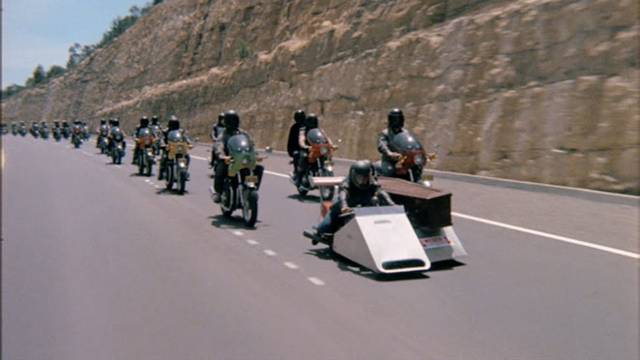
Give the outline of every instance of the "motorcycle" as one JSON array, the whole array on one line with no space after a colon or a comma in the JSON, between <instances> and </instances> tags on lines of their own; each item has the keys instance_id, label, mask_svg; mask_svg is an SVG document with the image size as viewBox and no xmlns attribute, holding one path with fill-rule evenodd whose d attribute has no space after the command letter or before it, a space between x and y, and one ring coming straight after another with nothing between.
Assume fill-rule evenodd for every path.
<instances>
[{"instance_id":1,"label":"motorcycle","mask_svg":"<svg viewBox=\"0 0 640 360\"><path fill-rule=\"evenodd\" d=\"M376 162L376 172L380 175L388 177L400 178L412 182L416 183L421 181L424 166L429 162L435 160L436 156L434 153L427 154L422 145L409 131L404 131L394 136L390 144L390 149L396 153L400 154L400 158L394 163L383 159L382 161Z\"/></svg>"},{"instance_id":2,"label":"motorcycle","mask_svg":"<svg viewBox=\"0 0 640 360\"><path fill-rule=\"evenodd\" d=\"M152 147L154 156L159 156L161 152L161 143L162 131L159 125L150 125L151 132L154 138L154 141Z\"/></svg>"},{"instance_id":3,"label":"motorcycle","mask_svg":"<svg viewBox=\"0 0 640 360\"><path fill-rule=\"evenodd\" d=\"M151 176L152 171L152 167L155 161L153 146L155 139L150 129L144 128L138 131L137 146L137 156L138 174L141 175Z\"/></svg>"},{"instance_id":4,"label":"motorcycle","mask_svg":"<svg viewBox=\"0 0 640 360\"><path fill-rule=\"evenodd\" d=\"M118 165L122 163L122 159L125 155L125 149L124 136L122 132L119 128L113 128L111 135L112 139L111 140L111 156L113 164L118 164Z\"/></svg>"},{"instance_id":5,"label":"motorcycle","mask_svg":"<svg viewBox=\"0 0 640 360\"><path fill-rule=\"evenodd\" d=\"M87 125L83 125L82 128L82 134L84 141L86 141L90 140L91 134L88 126Z\"/></svg>"},{"instance_id":6,"label":"motorcycle","mask_svg":"<svg viewBox=\"0 0 640 360\"><path fill-rule=\"evenodd\" d=\"M12 124L11 125L11 131L12 135L16 136L18 133L18 128L16 124L14 123Z\"/></svg>"},{"instance_id":7,"label":"motorcycle","mask_svg":"<svg viewBox=\"0 0 640 360\"><path fill-rule=\"evenodd\" d=\"M39 125L35 124L33 124L30 131L31 133L34 138L38 138L40 134L40 132Z\"/></svg>"},{"instance_id":8,"label":"motorcycle","mask_svg":"<svg viewBox=\"0 0 640 360\"><path fill-rule=\"evenodd\" d=\"M71 138L71 142L76 149L80 148L81 143L82 145L83 140L81 134L81 129L75 126L72 130Z\"/></svg>"},{"instance_id":9,"label":"motorcycle","mask_svg":"<svg viewBox=\"0 0 640 360\"><path fill-rule=\"evenodd\" d=\"M186 183L189 179L189 174L188 170L190 161L189 159L188 150L192 147L187 141L181 130L173 130L167 135L166 156L164 160L164 170L167 190L172 190L175 182L179 194L184 194L186 187Z\"/></svg>"},{"instance_id":10,"label":"motorcycle","mask_svg":"<svg viewBox=\"0 0 640 360\"><path fill-rule=\"evenodd\" d=\"M223 190L221 196L221 200L220 204L223 216L230 217L234 210L238 209L242 209L242 215L245 225L249 227L253 227L257 221L258 209L258 190L261 182L262 172L262 166L257 163L263 160L258 157L253 144L249 137L244 134L233 135L226 144L230 155L218 160L223 161L228 165L228 173L224 180ZM213 195L214 192L212 186L210 190Z\"/></svg>"},{"instance_id":11,"label":"motorcycle","mask_svg":"<svg viewBox=\"0 0 640 360\"><path fill-rule=\"evenodd\" d=\"M61 141L62 136L61 131L62 130L58 127L55 127L53 130L53 136L56 142L57 140L57 142Z\"/></svg>"},{"instance_id":12,"label":"motorcycle","mask_svg":"<svg viewBox=\"0 0 640 360\"><path fill-rule=\"evenodd\" d=\"M306 158L307 164L306 171L302 174L297 184L292 180L297 187L298 191L301 196L305 196L309 191L315 188L311 183L310 179L313 177L334 177L332 158L333 152L339 148L333 145L326 136L322 130L316 128L311 130L307 134L307 140L310 145L308 151L302 155ZM321 187L320 192L321 198L331 200L333 196L334 189L329 187Z\"/></svg>"},{"instance_id":13,"label":"motorcycle","mask_svg":"<svg viewBox=\"0 0 640 360\"><path fill-rule=\"evenodd\" d=\"M18 130L18 133L23 137L25 137L26 136L28 132L26 126L23 124L21 124Z\"/></svg>"},{"instance_id":14,"label":"motorcycle","mask_svg":"<svg viewBox=\"0 0 640 360\"><path fill-rule=\"evenodd\" d=\"M100 150L101 155L102 154L106 154L108 150L108 143L107 138L105 135L101 134L98 137L97 142L97 146Z\"/></svg>"},{"instance_id":15,"label":"motorcycle","mask_svg":"<svg viewBox=\"0 0 640 360\"><path fill-rule=\"evenodd\" d=\"M69 138L71 134L71 128L70 130L69 126L63 126L62 129L62 134L64 138L65 139L69 139Z\"/></svg>"},{"instance_id":16,"label":"motorcycle","mask_svg":"<svg viewBox=\"0 0 640 360\"><path fill-rule=\"evenodd\" d=\"M49 131L48 127L44 126L42 126L40 130L40 137L45 140L47 140L49 137Z\"/></svg>"}]
</instances>

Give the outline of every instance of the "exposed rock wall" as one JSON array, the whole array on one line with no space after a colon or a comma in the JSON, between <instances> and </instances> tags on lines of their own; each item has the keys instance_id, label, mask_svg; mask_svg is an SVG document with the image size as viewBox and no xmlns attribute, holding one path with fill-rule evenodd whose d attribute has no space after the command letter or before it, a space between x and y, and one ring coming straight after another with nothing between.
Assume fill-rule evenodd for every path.
<instances>
[{"instance_id":1,"label":"exposed rock wall","mask_svg":"<svg viewBox=\"0 0 640 360\"><path fill-rule=\"evenodd\" d=\"M241 115L243 127L251 131L259 145L284 148L293 110L300 107L319 114L323 126L333 138L345 139L339 155L357 158L376 158L375 135L385 125L387 109L397 106L404 109L408 125L429 147L440 153L435 168L517 179L626 192L640 193L639 173L640 89L638 2L634 0L358 0L301 0L257 1L170 0L158 6L110 46L96 52L73 71L46 86L30 90L2 102L3 121L120 116L131 128L141 114L178 114L192 131L204 137L217 112L234 107Z\"/></svg>"}]
</instances>

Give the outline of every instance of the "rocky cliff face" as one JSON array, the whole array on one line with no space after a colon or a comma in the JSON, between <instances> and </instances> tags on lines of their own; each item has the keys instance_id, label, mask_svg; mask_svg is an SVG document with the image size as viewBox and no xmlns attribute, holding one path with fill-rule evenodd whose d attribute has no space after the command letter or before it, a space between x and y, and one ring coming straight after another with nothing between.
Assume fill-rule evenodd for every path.
<instances>
[{"instance_id":1,"label":"rocky cliff face","mask_svg":"<svg viewBox=\"0 0 640 360\"><path fill-rule=\"evenodd\" d=\"M321 124L334 139L344 139L339 156L357 158L376 158L375 134L385 126L387 110L397 106L404 110L409 128L421 138L427 148L439 152L434 168L572 186L640 193L639 168L639 44L638 4L637 0L296 0L260 1L168 0L157 7L108 47L97 51L73 71L43 87L26 91L2 102L3 121L24 120L119 117L131 128L141 114L177 114L192 132L204 136L218 112L234 107L242 116L242 126L254 135L258 144L283 149L294 109L302 108L320 115Z\"/></svg>"}]
</instances>

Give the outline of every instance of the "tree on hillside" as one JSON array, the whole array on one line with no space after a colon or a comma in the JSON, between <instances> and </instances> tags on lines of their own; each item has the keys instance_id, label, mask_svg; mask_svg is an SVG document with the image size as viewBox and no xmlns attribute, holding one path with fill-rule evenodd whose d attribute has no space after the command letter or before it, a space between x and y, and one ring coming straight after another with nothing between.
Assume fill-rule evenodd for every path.
<instances>
[{"instance_id":1,"label":"tree on hillside","mask_svg":"<svg viewBox=\"0 0 640 360\"><path fill-rule=\"evenodd\" d=\"M18 93L24 89L24 87L16 84L13 84L8 86L2 91L1 98L3 99L7 98Z\"/></svg>"},{"instance_id":2,"label":"tree on hillside","mask_svg":"<svg viewBox=\"0 0 640 360\"><path fill-rule=\"evenodd\" d=\"M76 66L81 60L81 50L82 46L78 43L74 43L68 50L69 56L67 63L67 68L70 69Z\"/></svg>"},{"instance_id":3,"label":"tree on hillside","mask_svg":"<svg viewBox=\"0 0 640 360\"><path fill-rule=\"evenodd\" d=\"M27 80L26 83L27 86L30 87L40 84L44 82L46 78L46 74L42 65L38 65L34 70L32 74L32 77Z\"/></svg>"},{"instance_id":4,"label":"tree on hillside","mask_svg":"<svg viewBox=\"0 0 640 360\"><path fill-rule=\"evenodd\" d=\"M52 65L46 73L46 79L47 81L61 75L66 71L65 68L57 65Z\"/></svg>"}]
</instances>

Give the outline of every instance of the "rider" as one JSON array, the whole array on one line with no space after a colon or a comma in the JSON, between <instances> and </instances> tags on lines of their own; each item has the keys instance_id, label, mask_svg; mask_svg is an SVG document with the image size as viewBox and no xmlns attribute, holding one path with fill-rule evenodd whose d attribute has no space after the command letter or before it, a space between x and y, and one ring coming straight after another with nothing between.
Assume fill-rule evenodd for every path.
<instances>
[{"instance_id":1,"label":"rider","mask_svg":"<svg viewBox=\"0 0 640 360\"><path fill-rule=\"evenodd\" d=\"M300 128L298 139L299 154L298 157L298 166L295 181L299 185L300 181L307 170L309 166L307 159L307 153L310 145L307 139L307 135L310 131L314 129L319 128L319 121L316 114L311 113L305 118L304 122L304 126ZM327 137L330 145L332 145L331 140Z\"/></svg>"},{"instance_id":2,"label":"rider","mask_svg":"<svg viewBox=\"0 0 640 360\"><path fill-rule=\"evenodd\" d=\"M373 176L373 167L370 161L366 160L359 160L350 167L349 174L345 181L341 184L337 200L333 203L329 210L321 222L310 231L305 232L312 237L312 241L315 246L324 236L336 233L340 228L346 224L346 220L339 215L349 213L351 208L382 205L395 205L388 194L378 185Z\"/></svg>"},{"instance_id":3,"label":"rider","mask_svg":"<svg viewBox=\"0 0 640 360\"><path fill-rule=\"evenodd\" d=\"M126 147L126 143L124 139L125 135L124 131L119 127L120 125L119 120L118 118L114 118L109 121L110 129L108 137L108 148L111 152L114 145L114 136L119 132L123 135L122 138L123 147Z\"/></svg>"},{"instance_id":4,"label":"rider","mask_svg":"<svg viewBox=\"0 0 640 360\"><path fill-rule=\"evenodd\" d=\"M187 144L191 144L190 138L184 134L185 130L180 128L180 122L178 118L173 114L168 121L168 127L162 131L163 137L163 143L161 147L162 149L162 153L159 166L160 170L158 173L158 180L163 180L166 171L167 157L167 152L168 136L170 132L178 130L183 133L183 137ZM190 157L187 153L187 163L190 163Z\"/></svg>"},{"instance_id":5,"label":"rider","mask_svg":"<svg viewBox=\"0 0 640 360\"><path fill-rule=\"evenodd\" d=\"M380 169L383 173L381 175L392 176L395 175L382 169L395 169L395 165L402 155L391 150L390 145L392 138L399 133L407 131L404 128L404 116L402 110L395 108L388 113L388 126L378 135L378 150L381 155L381 162Z\"/></svg>"},{"instance_id":6,"label":"rider","mask_svg":"<svg viewBox=\"0 0 640 360\"><path fill-rule=\"evenodd\" d=\"M215 165L215 149L218 138L224 131L224 113L220 113L218 116L217 123L214 123L210 135L211 141L212 139L213 144L211 152L211 157L210 166L212 169Z\"/></svg>"},{"instance_id":7,"label":"rider","mask_svg":"<svg viewBox=\"0 0 640 360\"><path fill-rule=\"evenodd\" d=\"M106 119L102 119L101 121L100 119L100 125L98 129L97 130L97 135L98 135L96 143L96 147L99 147L100 142L102 138L106 138L107 135L108 137L109 129Z\"/></svg>"},{"instance_id":8,"label":"rider","mask_svg":"<svg viewBox=\"0 0 640 360\"><path fill-rule=\"evenodd\" d=\"M139 124L134 131L135 143L133 155L132 164L136 164L138 160L139 151L141 150L138 145L138 139L140 131L141 130L148 127L149 125L149 121L148 117L144 116L143 115L140 119Z\"/></svg>"},{"instance_id":9,"label":"rider","mask_svg":"<svg viewBox=\"0 0 640 360\"><path fill-rule=\"evenodd\" d=\"M220 159L229 155L227 144L228 140L235 135L243 134L249 137L247 133L239 128L240 119L237 113L233 110L230 110L224 113L224 130L215 144L214 149L215 156ZM221 195L223 188L224 180L228 170L228 165L223 161L218 161L215 170L214 187L215 193L214 198L214 202L219 203L221 200Z\"/></svg>"},{"instance_id":10,"label":"rider","mask_svg":"<svg viewBox=\"0 0 640 360\"><path fill-rule=\"evenodd\" d=\"M294 112L294 124L290 127L288 139L287 150L289 155L292 159L293 169L293 173L291 174L298 175L297 166L299 162L299 155L300 151L299 140L300 129L304 126L304 122L306 118L306 113L300 109Z\"/></svg>"}]
</instances>

